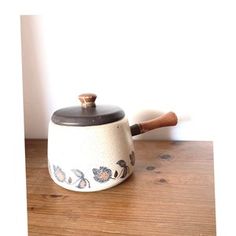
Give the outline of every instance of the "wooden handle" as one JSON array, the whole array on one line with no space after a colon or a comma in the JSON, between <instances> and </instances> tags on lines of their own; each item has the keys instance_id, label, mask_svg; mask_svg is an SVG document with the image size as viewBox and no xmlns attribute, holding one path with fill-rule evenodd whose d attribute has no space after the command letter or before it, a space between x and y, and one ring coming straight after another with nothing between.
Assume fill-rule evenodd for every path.
<instances>
[{"instance_id":1,"label":"wooden handle","mask_svg":"<svg viewBox=\"0 0 236 236\"><path fill-rule=\"evenodd\" d=\"M178 120L176 114L173 112L168 112L154 119L150 120L137 124L134 125L130 127L132 136L144 133L154 129L161 128L161 127L174 126L177 124Z\"/></svg>"}]
</instances>

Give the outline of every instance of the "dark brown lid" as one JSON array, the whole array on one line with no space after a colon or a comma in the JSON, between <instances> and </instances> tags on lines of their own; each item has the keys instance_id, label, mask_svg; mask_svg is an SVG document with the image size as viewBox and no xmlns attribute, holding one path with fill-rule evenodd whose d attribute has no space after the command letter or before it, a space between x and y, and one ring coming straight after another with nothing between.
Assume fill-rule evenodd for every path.
<instances>
[{"instance_id":1,"label":"dark brown lid","mask_svg":"<svg viewBox=\"0 0 236 236\"><path fill-rule=\"evenodd\" d=\"M117 121L123 118L125 114L123 110L116 106L106 105L96 105L95 102L97 96L91 93L88 93L79 95L79 99L81 102L81 106L75 106L71 107L63 108L54 112L52 116L52 120L55 124L67 126L89 126L105 124Z\"/></svg>"}]
</instances>

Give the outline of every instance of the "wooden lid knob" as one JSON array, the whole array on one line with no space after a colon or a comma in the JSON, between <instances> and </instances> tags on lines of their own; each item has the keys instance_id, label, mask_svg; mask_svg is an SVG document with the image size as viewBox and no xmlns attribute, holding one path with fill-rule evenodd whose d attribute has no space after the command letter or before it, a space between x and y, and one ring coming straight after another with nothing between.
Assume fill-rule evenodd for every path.
<instances>
[{"instance_id":1,"label":"wooden lid knob","mask_svg":"<svg viewBox=\"0 0 236 236\"><path fill-rule=\"evenodd\" d=\"M94 107L96 106L95 101L97 97L96 94L90 93L86 93L79 95L79 100L81 101L81 105L83 108Z\"/></svg>"}]
</instances>

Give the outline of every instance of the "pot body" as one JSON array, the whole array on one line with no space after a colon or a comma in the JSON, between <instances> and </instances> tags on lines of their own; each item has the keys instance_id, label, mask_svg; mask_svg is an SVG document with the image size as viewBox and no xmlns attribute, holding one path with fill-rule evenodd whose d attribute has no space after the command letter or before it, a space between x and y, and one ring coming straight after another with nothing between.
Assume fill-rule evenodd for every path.
<instances>
[{"instance_id":1,"label":"pot body","mask_svg":"<svg viewBox=\"0 0 236 236\"><path fill-rule=\"evenodd\" d=\"M68 126L58 125L50 121L49 125L48 142L48 165L50 175L54 182L64 188L75 191L88 192L103 190L114 186L122 182L132 174L135 161L133 141L127 119L125 117L118 121L102 125L90 126Z\"/></svg>"}]
</instances>

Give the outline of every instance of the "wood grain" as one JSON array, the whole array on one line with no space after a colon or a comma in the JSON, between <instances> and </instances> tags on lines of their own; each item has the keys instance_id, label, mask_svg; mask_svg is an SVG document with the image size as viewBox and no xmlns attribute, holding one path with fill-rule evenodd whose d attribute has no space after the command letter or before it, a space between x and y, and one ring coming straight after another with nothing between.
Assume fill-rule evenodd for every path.
<instances>
[{"instance_id":1,"label":"wood grain","mask_svg":"<svg viewBox=\"0 0 236 236\"><path fill-rule=\"evenodd\" d=\"M67 236L82 235L131 235L192 236L216 236L215 217L214 186L212 142L206 142L135 141L136 157L135 173L123 183L113 188L103 191L91 193L81 193L69 191L58 186L50 179L47 168L46 140L26 140L26 152L28 211L29 236L36 236L63 235Z\"/></svg>"}]
</instances>

